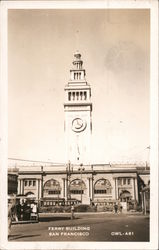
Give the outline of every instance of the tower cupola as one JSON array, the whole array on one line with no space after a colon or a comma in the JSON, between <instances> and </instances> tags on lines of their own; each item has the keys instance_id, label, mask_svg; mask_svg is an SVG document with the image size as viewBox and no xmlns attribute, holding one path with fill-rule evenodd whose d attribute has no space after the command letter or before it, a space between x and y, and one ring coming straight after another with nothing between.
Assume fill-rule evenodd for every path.
<instances>
[{"instance_id":1,"label":"tower cupola","mask_svg":"<svg viewBox=\"0 0 159 250\"><path fill-rule=\"evenodd\" d=\"M83 69L83 61L81 59L81 55L77 50L74 55L74 59L72 63L73 65L73 67L70 71L70 81L73 82L84 82L82 81L86 82L85 77L85 69Z\"/></svg>"},{"instance_id":2,"label":"tower cupola","mask_svg":"<svg viewBox=\"0 0 159 250\"><path fill-rule=\"evenodd\" d=\"M77 51L74 55L75 58L73 62L74 68L74 69L81 70L82 69L83 61L81 59L81 54L78 52Z\"/></svg>"}]
</instances>

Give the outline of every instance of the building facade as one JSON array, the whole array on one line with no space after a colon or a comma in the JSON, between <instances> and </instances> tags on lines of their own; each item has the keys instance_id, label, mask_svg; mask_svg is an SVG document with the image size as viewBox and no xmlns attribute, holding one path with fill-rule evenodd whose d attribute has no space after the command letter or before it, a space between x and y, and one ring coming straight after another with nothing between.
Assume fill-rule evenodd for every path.
<instances>
[{"instance_id":1,"label":"building facade","mask_svg":"<svg viewBox=\"0 0 159 250\"><path fill-rule=\"evenodd\" d=\"M59 166L51 165L45 166L21 167L19 168L18 185L18 194L24 195L29 197L33 197L39 201L43 201L43 205L55 205L58 203L76 203L89 204L93 203L96 204L114 202L118 201L123 202L129 202L140 203L140 190L149 180L149 169L144 167L139 167L135 165L97 165L73 165L68 162L67 166L63 165Z\"/></svg>"}]
</instances>

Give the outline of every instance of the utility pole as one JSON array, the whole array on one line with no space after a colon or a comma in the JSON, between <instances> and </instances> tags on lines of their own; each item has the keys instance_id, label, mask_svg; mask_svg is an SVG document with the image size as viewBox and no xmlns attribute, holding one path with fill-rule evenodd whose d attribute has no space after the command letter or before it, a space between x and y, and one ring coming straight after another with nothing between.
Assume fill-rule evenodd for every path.
<instances>
[{"instance_id":1,"label":"utility pole","mask_svg":"<svg viewBox=\"0 0 159 250\"><path fill-rule=\"evenodd\" d=\"M94 174L93 165L91 166L92 174L92 203L94 200Z\"/></svg>"},{"instance_id":2,"label":"utility pole","mask_svg":"<svg viewBox=\"0 0 159 250\"><path fill-rule=\"evenodd\" d=\"M84 164L80 164L80 168L79 166L78 171L80 171L81 183L81 205L82 203L82 190L83 192L82 187L82 173L84 172L85 168L82 167L83 165Z\"/></svg>"},{"instance_id":3,"label":"utility pole","mask_svg":"<svg viewBox=\"0 0 159 250\"><path fill-rule=\"evenodd\" d=\"M67 202L69 199L71 203L71 199L70 184L71 174L73 171L73 166L71 169L71 162L69 161L66 167L67 179Z\"/></svg>"},{"instance_id":4,"label":"utility pole","mask_svg":"<svg viewBox=\"0 0 159 250\"><path fill-rule=\"evenodd\" d=\"M43 198L43 177L44 171L43 170L43 166L41 166L41 198Z\"/></svg>"}]
</instances>

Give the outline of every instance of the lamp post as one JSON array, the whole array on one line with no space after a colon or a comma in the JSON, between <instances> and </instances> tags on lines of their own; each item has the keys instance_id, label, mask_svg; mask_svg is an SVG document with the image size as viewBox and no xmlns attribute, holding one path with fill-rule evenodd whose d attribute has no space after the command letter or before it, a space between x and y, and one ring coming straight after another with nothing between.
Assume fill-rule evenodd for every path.
<instances>
[{"instance_id":1,"label":"lamp post","mask_svg":"<svg viewBox=\"0 0 159 250\"><path fill-rule=\"evenodd\" d=\"M80 171L81 177L81 205L82 203L82 173L84 172L85 168L83 168L83 164L80 164L80 168L79 166L78 171Z\"/></svg>"},{"instance_id":2,"label":"lamp post","mask_svg":"<svg viewBox=\"0 0 159 250\"><path fill-rule=\"evenodd\" d=\"M41 166L41 198L43 198L43 180L44 170L43 166Z\"/></svg>"},{"instance_id":3,"label":"lamp post","mask_svg":"<svg viewBox=\"0 0 159 250\"><path fill-rule=\"evenodd\" d=\"M92 174L92 202L94 202L94 175L95 173L93 169L93 165L91 166Z\"/></svg>"},{"instance_id":4,"label":"lamp post","mask_svg":"<svg viewBox=\"0 0 159 250\"><path fill-rule=\"evenodd\" d=\"M70 181L71 175L73 172L73 166L71 169L71 162L69 161L66 167L67 179L67 202L69 198L70 201L71 199L70 185Z\"/></svg>"}]
</instances>

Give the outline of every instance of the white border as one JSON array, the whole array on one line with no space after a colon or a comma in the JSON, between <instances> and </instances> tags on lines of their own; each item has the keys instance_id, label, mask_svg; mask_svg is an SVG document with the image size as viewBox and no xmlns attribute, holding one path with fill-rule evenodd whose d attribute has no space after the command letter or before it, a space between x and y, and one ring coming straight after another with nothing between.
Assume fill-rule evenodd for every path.
<instances>
[{"instance_id":1,"label":"white border","mask_svg":"<svg viewBox=\"0 0 159 250\"><path fill-rule=\"evenodd\" d=\"M18 1L1 1L1 51L0 98L0 154L0 162L1 166L0 171L0 217L1 221L0 226L1 237L0 245L0 249L7 249L5 250L14 249L158 249L158 0L116 0L94 1ZM6 178L7 174L7 142L8 144L7 133L8 130L7 125L8 95L7 96L8 89L7 84L8 80L7 69L7 17L7 13L8 9L90 9L88 8L95 9L133 9L151 9L151 48L150 63L151 61L150 70L150 84L151 88L150 95L151 125L151 152L150 156L151 176L151 210L150 219L151 217L150 226L150 242L83 242L24 242L8 242L7 239L7 182Z\"/></svg>"}]
</instances>

